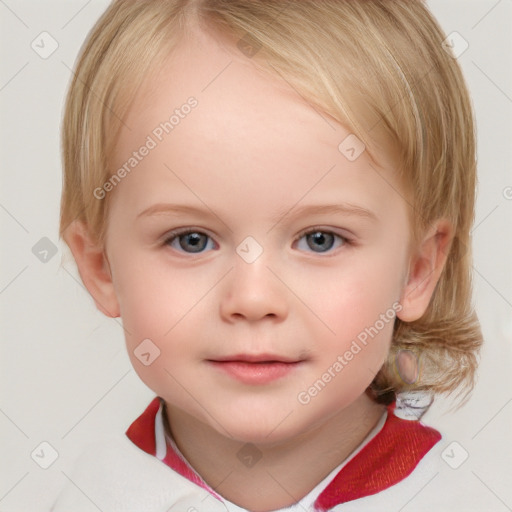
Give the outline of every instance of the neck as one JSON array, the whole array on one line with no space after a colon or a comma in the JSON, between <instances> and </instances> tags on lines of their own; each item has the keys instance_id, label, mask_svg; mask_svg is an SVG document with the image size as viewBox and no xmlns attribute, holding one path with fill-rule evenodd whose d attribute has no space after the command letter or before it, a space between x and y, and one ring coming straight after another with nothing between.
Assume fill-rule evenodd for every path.
<instances>
[{"instance_id":1,"label":"neck","mask_svg":"<svg viewBox=\"0 0 512 512\"><path fill-rule=\"evenodd\" d=\"M306 431L291 439L265 444L252 444L226 437L211 427L184 412L180 409L167 406L167 417L174 441L189 463L208 485L227 500L243 508L256 512L265 512L291 506L305 496L356 449L376 425L385 411L385 407L374 402L364 394L346 408Z\"/></svg>"}]
</instances>

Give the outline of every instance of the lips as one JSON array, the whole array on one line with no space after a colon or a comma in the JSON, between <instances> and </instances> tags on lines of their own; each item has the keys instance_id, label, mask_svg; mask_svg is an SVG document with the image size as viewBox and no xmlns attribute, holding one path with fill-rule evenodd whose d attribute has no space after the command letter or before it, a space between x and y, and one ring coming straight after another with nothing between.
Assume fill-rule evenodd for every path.
<instances>
[{"instance_id":1,"label":"lips","mask_svg":"<svg viewBox=\"0 0 512 512\"><path fill-rule=\"evenodd\" d=\"M295 359L283 356L271 354L241 354L230 356L217 358L208 360L209 364L226 375L245 384L252 385L260 385L267 384L282 379L297 370L301 366L304 360Z\"/></svg>"},{"instance_id":2,"label":"lips","mask_svg":"<svg viewBox=\"0 0 512 512\"><path fill-rule=\"evenodd\" d=\"M284 363L293 363L300 362L300 359L296 359L290 358L284 356L269 354L238 354L240 355L235 355L223 357L216 357L215 359L211 359L211 361L218 362L232 362L261 363L281 362Z\"/></svg>"}]
</instances>

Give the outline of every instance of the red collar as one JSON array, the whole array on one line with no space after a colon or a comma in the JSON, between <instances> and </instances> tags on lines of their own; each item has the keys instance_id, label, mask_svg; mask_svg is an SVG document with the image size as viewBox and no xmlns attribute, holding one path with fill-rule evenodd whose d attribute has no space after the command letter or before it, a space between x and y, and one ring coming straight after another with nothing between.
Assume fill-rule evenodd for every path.
<instances>
[{"instance_id":1,"label":"red collar","mask_svg":"<svg viewBox=\"0 0 512 512\"><path fill-rule=\"evenodd\" d=\"M362 450L343 467L318 497L315 502L315 510L326 511L337 505L377 493L394 485L407 477L425 455L441 438L440 433L416 420L405 420L393 415L395 404L388 406L388 415L383 427L362 449ZM155 418L160 406L160 401L157 396L141 415L131 425L126 432L129 439L142 450L152 455L156 455ZM166 456L162 461L181 475L211 492L215 497L220 498L188 465L183 459L168 446Z\"/></svg>"}]
</instances>

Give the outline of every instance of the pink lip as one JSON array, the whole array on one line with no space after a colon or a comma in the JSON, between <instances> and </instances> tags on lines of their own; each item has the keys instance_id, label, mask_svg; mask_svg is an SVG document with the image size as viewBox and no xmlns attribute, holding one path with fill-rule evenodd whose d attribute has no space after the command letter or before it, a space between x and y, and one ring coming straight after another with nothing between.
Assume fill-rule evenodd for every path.
<instances>
[{"instance_id":1,"label":"pink lip","mask_svg":"<svg viewBox=\"0 0 512 512\"><path fill-rule=\"evenodd\" d=\"M262 354L237 354L229 356L219 357L214 358L216 359L211 359L211 361L219 362L223 362L238 361L252 363L273 362L294 363L300 360L278 355L266 353Z\"/></svg>"},{"instance_id":2,"label":"pink lip","mask_svg":"<svg viewBox=\"0 0 512 512\"><path fill-rule=\"evenodd\" d=\"M218 358L214 360L209 360L209 363L225 372L232 377L246 384L256 385L266 384L282 378L290 373L300 365L303 361L286 358L279 356L262 354L264 355L240 355L223 358Z\"/></svg>"}]
</instances>

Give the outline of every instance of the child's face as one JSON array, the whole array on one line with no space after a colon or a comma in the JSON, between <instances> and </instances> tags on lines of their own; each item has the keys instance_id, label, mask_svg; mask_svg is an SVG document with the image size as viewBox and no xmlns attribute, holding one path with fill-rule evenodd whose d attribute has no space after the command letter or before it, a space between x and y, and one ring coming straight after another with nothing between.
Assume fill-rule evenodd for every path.
<instances>
[{"instance_id":1,"label":"child's face","mask_svg":"<svg viewBox=\"0 0 512 512\"><path fill-rule=\"evenodd\" d=\"M282 80L262 76L240 52L220 47L206 39L193 39L177 52L158 78L147 84L152 91L139 95L125 122L115 154L115 170L121 167L138 150L140 161L113 191L105 245L132 363L143 381L171 406L177 407L223 434L245 441L262 442L289 438L315 426L360 398L384 362L389 348L393 326L394 303L399 300L407 271L409 232L407 204L398 192L400 187L390 169L372 167L366 152L351 162L337 147L350 133L326 115L315 110ZM161 353L151 364L144 365L134 352L144 339L150 339ZM154 130L179 108L173 131ZM143 158L139 149L150 135L157 145ZM234 363L254 357L258 360L281 360L287 364ZM191 95L197 99L196 107L181 109ZM171 232L185 229L197 234L177 236ZM156 354L148 344L150 356L141 357L147 364ZM357 205L359 214L342 211Z\"/></svg>"}]
</instances>

